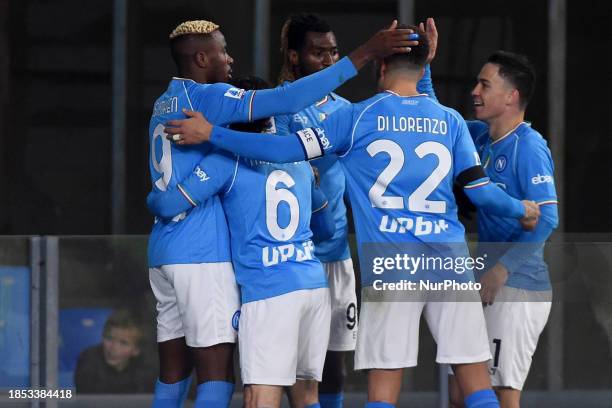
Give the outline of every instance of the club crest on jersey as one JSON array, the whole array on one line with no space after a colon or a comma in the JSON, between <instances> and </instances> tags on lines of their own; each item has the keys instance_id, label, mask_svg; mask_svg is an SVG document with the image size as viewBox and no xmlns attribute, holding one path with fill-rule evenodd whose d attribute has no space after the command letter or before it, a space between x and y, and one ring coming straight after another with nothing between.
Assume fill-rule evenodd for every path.
<instances>
[{"instance_id":1,"label":"club crest on jersey","mask_svg":"<svg viewBox=\"0 0 612 408\"><path fill-rule=\"evenodd\" d=\"M242 311L238 310L233 314L231 322L233 329L237 331L239 330L239 321L241 313L241 312Z\"/></svg>"},{"instance_id":2,"label":"club crest on jersey","mask_svg":"<svg viewBox=\"0 0 612 408\"><path fill-rule=\"evenodd\" d=\"M498 172L502 172L506 167L507 163L507 159L505 155L500 155L495 159L495 163L494 166L496 171Z\"/></svg>"},{"instance_id":3,"label":"club crest on jersey","mask_svg":"<svg viewBox=\"0 0 612 408\"><path fill-rule=\"evenodd\" d=\"M224 95L226 97L237 99L241 99L245 96L246 91L243 89L232 87L227 90Z\"/></svg>"}]
</instances>

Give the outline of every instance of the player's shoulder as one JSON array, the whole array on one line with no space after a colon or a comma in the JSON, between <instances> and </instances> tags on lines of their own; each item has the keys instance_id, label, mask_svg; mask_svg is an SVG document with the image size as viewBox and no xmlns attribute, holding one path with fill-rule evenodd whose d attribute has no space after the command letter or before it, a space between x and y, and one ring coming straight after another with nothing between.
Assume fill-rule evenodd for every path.
<instances>
[{"instance_id":1,"label":"player's shoulder","mask_svg":"<svg viewBox=\"0 0 612 408\"><path fill-rule=\"evenodd\" d=\"M487 123L479 120L467 120L466 123L469 132L474 142L477 147L485 145L490 138L489 135L489 127Z\"/></svg>"},{"instance_id":2,"label":"player's shoulder","mask_svg":"<svg viewBox=\"0 0 612 408\"><path fill-rule=\"evenodd\" d=\"M438 101L434 99L427 96L423 98L424 100L423 105L433 110L438 110L442 112L446 115L453 121L460 123L465 123L465 120L459 112L452 108L442 104Z\"/></svg>"},{"instance_id":3,"label":"player's shoulder","mask_svg":"<svg viewBox=\"0 0 612 408\"><path fill-rule=\"evenodd\" d=\"M531 127L531 123L523 122L517 129L515 133L518 139L519 146L523 146L537 148L544 148L548 149L548 145L546 140L538 131Z\"/></svg>"},{"instance_id":4,"label":"player's shoulder","mask_svg":"<svg viewBox=\"0 0 612 408\"><path fill-rule=\"evenodd\" d=\"M376 109L377 105L379 105L384 101L389 98L393 96L394 94L387 92L380 92L371 97L359 102L352 104L352 108L355 113L359 115L371 109Z\"/></svg>"},{"instance_id":5,"label":"player's shoulder","mask_svg":"<svg viewBox=\"0 0 612 408\"><path fill-rule=\"evenodd\" d=\"M352 104L351 103L350 101L337 94L333 92L331 92L331 96L332 96L334 100L341 104L348 105Z\"/></svg>"}]
</instances>

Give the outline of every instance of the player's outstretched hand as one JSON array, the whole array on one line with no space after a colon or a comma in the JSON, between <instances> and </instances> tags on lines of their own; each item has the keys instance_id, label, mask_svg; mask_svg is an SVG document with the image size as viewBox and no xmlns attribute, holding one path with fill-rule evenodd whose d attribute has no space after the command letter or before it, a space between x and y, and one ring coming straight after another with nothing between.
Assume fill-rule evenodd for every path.
<instances>
[{"instance_id":1,"label":"player's outstretched hand","mask_svg":"<svg viewBox=\"0 0 612 408\"><path fill-rule=\"evenodd\" d=\"M425 32L428 41L429 47L429 53L426 62L428 65L435 57L437 48L438 40L438 34L434 19L432 18L427 18L426 23L421 22L419 25L419 29L421 32Z\"/></svg>"},{"instance_id":2,"label":"player's outstretched hand","mask_svg":"<svg viewBox=\"0 0 612 408\"><path fill-rule=\"evenodd\" d=\"M539 218L540 214L540 210L538 205L534 201L524 200L522 202L525 207L525 215L520 221L523 228L528 231L532 231L536 228Z\"/></svg>"},{"instance_id":3,"label":"player's outstretched hand","mask_svg":"<svg viewBox=\"0 0 612 408\"><path fill-rule=\"evenodd\" d=\"M483 275L480 281L481 285L480 293L482 302L484 306L491 305L493 304L499 291L504 285L508 278L508 271L501 263L497 263Z\"/></svg>"},{"instance_id":4,"label":"player's outstretched hand","mask_svg":"<svg viewBox=\"0 0 612 408\"><path fill-rule=\"evenodd\" d=\"M372 60L382 58L397 53L406 53L411 51L410 47L418 45L418 41L408 38L415 31L411 29L397 29L397 20L393 20L392 24L388 28L381 30L374 35L367 41L352 52L349 56L354 66L359 69Z\"/></svg>"},{"instance_id":5,"label":"player's outstretched hand","mask_svg":"<svg viewBox=\"0 0 612 408\"><path fill-rule=\"evenodd\" d=\"M183 109L183 113L189 118L180 120L173 120L166 123L165 131L167 139L179 145L185 145L198 144L209 140L212 130L212 126L200 112Z\"/></svg>"}]
</instances>

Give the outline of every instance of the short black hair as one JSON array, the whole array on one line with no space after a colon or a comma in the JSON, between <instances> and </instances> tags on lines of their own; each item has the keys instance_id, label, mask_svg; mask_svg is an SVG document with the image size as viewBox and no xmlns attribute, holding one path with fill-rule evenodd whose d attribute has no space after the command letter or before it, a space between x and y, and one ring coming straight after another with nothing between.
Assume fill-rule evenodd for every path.
<instances>
[{"instance_id":1,"label":"short black hair","mask_svg":"<svg viewBox=\"0 0 612 408\"><path fill-rule=\"evenodd\" d=\"M487 62L498 65L499 67L499 75L503 78L511 83L519 92L519 103L521 108L525 109L530 101L535 91L536 77L535 70L533 66L526 56L507 51L499 50L489 56Z\"/></svg>"},{"instance_id":2,"label":"short black hair","mask_svg":"<svg viewBox=\"0 0 612 408\"><path fill-rule=\"evenodd\" d=\"M426 65L425 64L429 53L429 43L427 38L425 32L421 31L416 26L404 24L397 25L397 29L412 29L414 32L419 34L418 45L411 47L411 51L406 53L398 53L390 55L383 60L388 69L403 68L419 69Z\"/></svg>"},{"instance_id":3,"label":"short black hair","mask_svg":"<svg viewBox=\"0 0 612 408\"><path fill-rule=\"evenodd\" d=\"M287 48L299 51L303 48L307 32L327 33L332 31L328 23L319 16L315 14L307 13L293 14L288 20L287 33L286 31Z\"/></svg>"},{"instance_id":4,"label":"short black hair","mask_svg":"<svg viewBox=\"0 0 612 408\"><path fill-rule=\"evenodd\" d=\"M262 78L255 76L246 76L232 79L231 84L236 87L247 90L257 90L270 88L270 84ZM269 118L264 118L248 123L240 122L231 124L230 128L237 131L259 133L264 131L269 121Z\"/></svg>"}]
</instances>

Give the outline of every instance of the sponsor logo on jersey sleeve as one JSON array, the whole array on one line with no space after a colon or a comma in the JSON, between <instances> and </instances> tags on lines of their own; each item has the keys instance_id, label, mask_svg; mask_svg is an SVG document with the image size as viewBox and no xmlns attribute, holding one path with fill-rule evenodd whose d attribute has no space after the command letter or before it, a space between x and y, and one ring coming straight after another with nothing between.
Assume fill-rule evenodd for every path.
<instances>
[{"instance_id":1,"label":"sponsor logo on jersey sleeve","mask_svg":"<svg viewBox=\"0 0 612 408\"><path fill-rule=\"evenodd\" d=\"M309 121L307 116L298 114L294 114L293 117L293 121L297 123L299 123L303 125L307 125Z\"/></svg>"},{"instance_id":2,"label":"sponsor logo on jersey sleeve","mask_svg":"<svg viewBox=\"0 0 612 408\"><path fill-rule=\"evenodd\" d=\"M545 183L553 183L553 177L549 175L542 175L538 173L536 176L532 177L531 182L535 185Z\"/></svg>"},{"instance_id":3,"label":"sponsor logo on jersey sleeve","mask_svg":"<svg viewBox=\"0 0 612 408\"><path fill-rule=\"evenodd\" d=\"M196 175L200 180L202 182L209 180L210 178L205 171L204 171L198 166L197 166L194 171L194 172Z\"/></svg>"},{"instance_id":4,"label":"sponsor logo on jersey sleeve","mask_svg":"<svg viewBox=\"0 0 612 408\"><path fill-rule=\"evenodd\" d=\"M237 99L241 99L245 96L246 91L243 89L232 87L227 90L224 95L226 97Z\"/></svg>"},{"instance_id":5,"label":"sponsor logo on jersey sleeve","mask_svg":"<svg viewBox=\"0 0 612 408\"><path fill-rule=\"evenodd\" d=\"M320 128L314 128L315 132L320 141L323 148L325 150L329 149L331 146L331 144L329 140L326 136L324 130Z\"/></svg>"}]
</instances>

